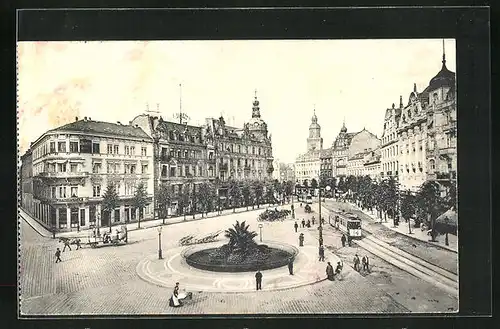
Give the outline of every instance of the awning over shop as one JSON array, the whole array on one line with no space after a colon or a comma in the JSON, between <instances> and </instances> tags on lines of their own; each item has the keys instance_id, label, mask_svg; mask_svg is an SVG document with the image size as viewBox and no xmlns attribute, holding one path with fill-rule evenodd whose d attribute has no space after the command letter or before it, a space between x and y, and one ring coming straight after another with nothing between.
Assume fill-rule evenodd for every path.
<instances>
[{"instance_id":1,"label":"awning over shop","mask_svg":"<svg viewBox=\"0 0 500 329\"><path fill-rule=\"evenodd\" d=\"M456 211L450 208L449 210L442 214L436 219L436 223L441 224L446 224L452 226L457 226L458 224L458 215Z\"/></svg>"}]
</instances>

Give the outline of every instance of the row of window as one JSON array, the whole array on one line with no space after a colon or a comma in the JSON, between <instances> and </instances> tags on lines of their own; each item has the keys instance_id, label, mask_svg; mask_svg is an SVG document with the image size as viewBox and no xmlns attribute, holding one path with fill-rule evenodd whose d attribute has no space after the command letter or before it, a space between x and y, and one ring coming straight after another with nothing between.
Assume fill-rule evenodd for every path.
<instances>
[{"instance_id":1,"label":"row of window","mask_svg":"<svg viewBox=\"0 0 500 329\"><path fill-rule=\"evenodd\" d=\"M167 164L162 166L161 175L163 177L167 177L167 173L169 174L168 177L184 177L191 176L191 175L195 177L199 176L203 176L203 171L201 166L188 165L175 167L170 167L170 171L168 172L167 168ZM212 176L214 175L209 175Z\"/></svg>"},{"instance_id":2,"label":"row of window","mask_svg":"<svg viewBox=\"0 0 500 329\"><path fill-rule=\"evenodd\" d=\"M119 174L123 173L126 174L134 174L138 173L136 164L129 164L125 163L123 167L120 162L111 162L107 161L107 169L106 173L110 173ZM102 173L102 164L98 162L94 162L92 166L92 173ZM148 164L142 164L140 168L141 168L141 174L148 174Z\"/></svg>"},{"instance_id":3,"label":"row of window","mask_svg":"<svg viewBox=\"0 0 500 329\"><path fill-rule=\"evenodd\" d=\"M37 159L49 153L80 153L101 154L100 146L100 142L93 141L84 139L80 139L79 141L50 141L47 147L47 142L41 145L33 151L33 158ZM120 145L107 143L107 154L115 154L136 155L136 151L135 146L127 145L123 146L123 152L122 154ZM147 147L141 147L141 156L147 156Z\"/></svg>"},{"instance_id":4,"label":"row of window","mask_svg":"<svg viewBox=\"0 0 500 329\"><path fill-rule=\"evenodd\" d=\"M179 149L175 150L171 149L169 153L170 157L184 158L189 159L203 159L202 152L197 150L181 150ZM161 154L163 159L167 158L168 152L167 154L168 150L167 148L162 148ZM212 156L213 158L213 153L210 153L209 158L211 154Z\"/></svg>"},{"instance_id":5,"label":"row of window","mask_svg":"<svg viewBox=\"0 0 500 329\"><path fill-rule=\"evenodd\" d=\"M271 154L271 150L266 148L257 147L253 146L239 145L223 143L222 142L218 144L219 150L235 153L240 153L257 155L261 155L268 156Z\"/></svg>"}]
</instances>

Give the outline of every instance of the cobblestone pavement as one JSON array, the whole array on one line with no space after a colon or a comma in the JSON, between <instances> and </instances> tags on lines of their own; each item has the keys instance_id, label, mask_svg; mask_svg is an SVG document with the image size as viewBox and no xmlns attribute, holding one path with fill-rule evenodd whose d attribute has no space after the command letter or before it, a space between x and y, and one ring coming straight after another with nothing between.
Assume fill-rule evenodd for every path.
<instances>
[{"instance_id":1,"label":"cobblestone pavement","mask_svg":"<svg viewBox=\"0 0 500 329\"><path fill-rule=\"evenodd\" d=\"M341 280L333 281L323 281L310 285L279 291L265 291L242 293L213 293L194 291L194 297L181 308L171 308L167 306L172 289L160 287L144 281L136 273L136 266L142 259L155 255L158 247L158 235L155 229L147 229L131 232L129 244L123 246L65 251L62 255L62 263L55 264L54 252L57 246L63 247L52 239L36 239L31 228L26 223L22 224L21 270L21 314L157 314L217 314L246 313L375 313L385 312L398 313L428 311L446 311L440 306L436 308L436 303L425 300L421 292L432 289L410 275L398 277L396 284L413 287L418 293L415 300L410 299L397 287L392 287L393 283L383 282L373 273L364 277L345 265ZM177 247L180 238L188 234L200 235L210 233L221 228L226 228L237 220L246 220L255 229L257 212L250 212L163 227L162 246L164 250ZM268 237L271 229L285 235L289 231L292 236L304 231L306 245L317 246L317 224L309 229L305 228L295 233L293 227L294 220L289 219L281 223L264 223L263 235ZM297 217L307 216L296 205ZM325 244L336 238L325 235ZM372 266L381 266L372 256ZM343 250L339 255L347 260L351 256L344 256ZM391 271L392 281L397 280ZM274 225L279 225L282 229L277 229Z\"/></svg>"},{"instance_id":2,"label":"cobblestone pavement","mask_svg":"<svg viewBox=\"0 0 500 329\"><path fill-rule=\"evenodd\" d=\"M433 264L443 268L453 273L458 274L458 254L454 252L423 241L418 240L399 233L373 221L369 216L358 209L355 209L350 203L338 202L327 200L326 203L326 207L333 207L336 209L344 209L358 215L362 220L363 228L371 233L381 240L408 253L421 258Z\"/></svg>"}]
</instances>

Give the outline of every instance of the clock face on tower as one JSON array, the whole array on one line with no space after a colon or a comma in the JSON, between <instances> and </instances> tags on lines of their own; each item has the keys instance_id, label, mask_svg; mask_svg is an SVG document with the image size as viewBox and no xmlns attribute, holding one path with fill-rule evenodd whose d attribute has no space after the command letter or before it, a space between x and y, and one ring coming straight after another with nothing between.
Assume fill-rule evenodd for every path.
<instances>
[{"instance_id":1,"label":"clock face on tower","mask_svg":"<svg viewBox=\"0 0 500 329\"><path fill-rule=\"evenodd\" d=\"M259 124L258 122L255 122L254 125L255 126L257 127Z\"/></svg>"}]
</instances>

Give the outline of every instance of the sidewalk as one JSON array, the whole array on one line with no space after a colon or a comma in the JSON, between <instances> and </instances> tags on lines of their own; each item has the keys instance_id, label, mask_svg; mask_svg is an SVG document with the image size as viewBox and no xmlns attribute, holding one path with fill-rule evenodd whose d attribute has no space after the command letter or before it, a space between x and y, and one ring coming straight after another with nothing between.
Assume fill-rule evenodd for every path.
<instances>
[{"instance_id":1,"label":"sidewalk","mask_svg":"<svg viewBox=\"0 0 500 329\"><path fill-rule=\"evenodd\" d=\"M48 238L52 238L52 233L43 226L29 214L21 208L19 208L19 214L18 216L23 219L39 234L44 237Z\"/></svg>"},{"instance_id":2,"label":"sidewalk","mask_svg":"<svg viewBox=\"0 0 500 329\"><path fill-rule=\"evenodd\" d=\"M348 203L353 207L365 214L375 222L383 225L391 230L414 239L419 240L450 251L457 253L458 251L458 238L456 235L448 234L449 246L446 246L444 240L445 239L444 235L436 238L439 241L435 242L430 241L430 236L427 235L427 230L422 231L420 228L413 227L413 222L410 223L412 235L408 233L408 222L400 222L399 226L395 227L393 225L392 219L388 219L388 222L381 221L381 219L377 217L376 213L372 214L370 211L364 210L354 204Z\"/></svg>"},{"instance_id":3,"label":"sidewalk","mask_svg":"<svg viewBox=\"0 0 500 329\"><path fill-rule=\"evenodd\" d=\"M269 207L273 208L276 207L280 208L285 206L288 210L292 203L282 206L265 204L261 204L259 208L255 207L253 210L251 206L247 207L236 208L235 212L233 213L233 209L226 209L221 212L223 213L219 215L217 211L209 213L203 217L199 214L196 214L194 220L192 215L186 215L186 219L184 221L184 216L173 217L164 219L165 223L164 225L168 225L211 218L226 216L237 213L256 211L263 211ZM162 226L163 224L163 219L158 219L154 220L147 220L141 221L141 227L138 229L138 222L126 223L128 224L120 223L115 223L112 227L117 228L123 225L127 225L127 231L132 231L152 228ZM40 224L32 216L22 209L20 208L21 217L25 219L31 227L41 235L45 237L52 237L52 233ZM79 232L73 231L56 233L56 237L88 237L91 233L91 229L84 229ZM109 226L103 226L99 229L109 229Z\"/></svg>"}]
</instances>

